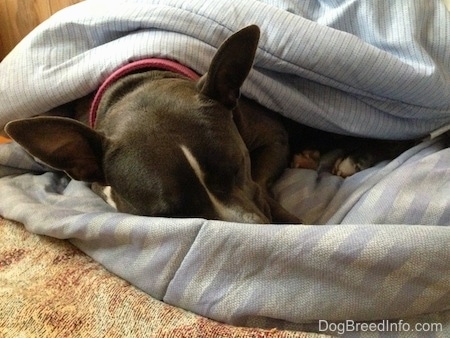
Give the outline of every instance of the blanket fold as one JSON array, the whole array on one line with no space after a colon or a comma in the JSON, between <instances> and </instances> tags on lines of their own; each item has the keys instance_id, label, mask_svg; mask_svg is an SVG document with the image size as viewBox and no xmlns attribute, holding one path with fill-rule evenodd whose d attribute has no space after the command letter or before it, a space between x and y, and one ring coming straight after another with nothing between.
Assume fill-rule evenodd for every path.
<instances>
[{"instance_id":1,"label":"blanket fold","mask_svg":"<svg viewBox=\"0 0 450 338\"><path fill-rule=\"evenodd\" d=\"M446 142L438 139L417 146L395 161L358 174L351 179L343 180L325 173L317 178L317 173L311 170L297 171L288 170L277 185L297 192L278 196L281 202L295 212L297 199L307 206L321 197L331 203L317 205L310 215L332 215L326 225L254 225L192 219L151 218L116 213L84 183L70 180L60 173L45 171L0 178L0 215L22 222L30 232L69 240L108 269L156 298L213 319L238 325L306 329L303 325L321 320L338 321L349 319L366 321L410 317L427 313L447 310L449 305L450 269L449 231L450 207L446 199L450 190L450 148L443 148ZM27 157L15 143L0 146L0 162L7 163L8 151L20 156ZM316 185L328 178L341 181L317 190ZM373 199L392 195L384 204ZM408 175L398 182L402 171ZM310 199L302 189L311 190ZM291 182L289 176L294 173L297 178ZM429 194L427 189L436 190L436 194ZM388 224L394 219L398 224ZM343 224L334 223L338 218Z\"/></svg>"}]
</instances>

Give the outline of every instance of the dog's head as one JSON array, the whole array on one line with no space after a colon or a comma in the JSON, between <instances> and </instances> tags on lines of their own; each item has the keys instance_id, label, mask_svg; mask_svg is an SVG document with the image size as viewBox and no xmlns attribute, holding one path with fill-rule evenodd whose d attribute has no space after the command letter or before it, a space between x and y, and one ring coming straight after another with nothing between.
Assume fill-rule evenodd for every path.
<instances>
[{"instance_id":1,"label":"dog's head","mask_svg":"<svg viewBox=\"0 0 450 338\"><path fill-rule=\"evenodd\" d=\"M112 197L119 211L151 216L196 217L253 223L271 222L270 210L260 188L251 178L249 153L233 121L233 112L236 108L242 85L252 67L259 38L259 29L255 26L249 26L234 34L223 43L214 57L207 73L196 82L183 77L151 72L152 81L143 81L121 97L107 98L110 102L105 116L99 119L94 130L74 120L57 117L40 117L10 122L6 128L7 133L30 153L54 168L65 171L74 179L111 186ZM147 74L140 73L133 76L143 79Z\"/></svg>"}]
</instances>

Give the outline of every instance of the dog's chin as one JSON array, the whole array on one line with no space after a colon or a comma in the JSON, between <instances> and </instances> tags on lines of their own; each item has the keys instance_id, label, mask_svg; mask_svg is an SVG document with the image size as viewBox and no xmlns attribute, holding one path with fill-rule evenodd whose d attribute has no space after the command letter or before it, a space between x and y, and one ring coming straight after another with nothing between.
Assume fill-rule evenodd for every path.
<instances>
[{"instance_id":1,"label":"dog's chin","mask_svg":"<svg viewBox=\"0 0 450 338\"><path fill-rule=\"evenodd\" d=\"M116 210L119 211L117 204L114 199L112 195L112 190L111 186L105 186L98 183L92 183L91 186L92 191L94 192L105 201L105 202Z\"/></svg>"}]
</instances>

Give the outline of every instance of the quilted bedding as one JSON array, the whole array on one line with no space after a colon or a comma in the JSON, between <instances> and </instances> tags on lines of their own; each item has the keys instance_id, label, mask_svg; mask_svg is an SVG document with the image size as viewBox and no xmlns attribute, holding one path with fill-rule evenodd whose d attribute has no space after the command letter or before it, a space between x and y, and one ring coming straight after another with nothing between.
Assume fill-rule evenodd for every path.
<instances>
[{"instance_id":1,"label":"quilted bedding","mask_svg":"<svg viewBox=\"0 0 450 338\"><path fill-rule=\"evenodd\" d=\"M180 219L141 217L117 213L93 193L85 183L75 181L38 163L13 143L0 146L0 215L24 223L28 231L68 240L113 272L157 299L219 321L239 325L319 330L318 321L372 321L427 317L439 318L445 330L450 330L450 248L450 155L447 131L450 121L450 15L441 2L428 0L376 1L298 1L278 0L216 1L140 0L117 1L87 0L58 13L35 29L0 64L0 126L16 118L36 115L92 92L113 70L127 62L151 56L178 60L200 73L204 73L218 45L233 32L246 25L256 23L261 27L262 37L253 70L243 88L243 93L281 114L311 126L335 132L384 138L424 138L422 142L391 161L382 163L346 179L311 170L287 169L273 191L282 204L305 221L306 225L249 225L199 219Z\"/></svg>"}]
</instances>

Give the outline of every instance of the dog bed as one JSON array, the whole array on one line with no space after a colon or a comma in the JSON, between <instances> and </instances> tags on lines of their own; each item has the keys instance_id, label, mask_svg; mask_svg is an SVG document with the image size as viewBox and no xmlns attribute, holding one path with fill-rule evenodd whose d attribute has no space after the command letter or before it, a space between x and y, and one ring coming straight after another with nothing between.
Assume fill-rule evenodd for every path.
<instances>
[{"instance_id":1,"label":"dog bed","mask_svg":"<svg viewBox=\"0 0 450 338\"><path fill-rule=\"evenodd\" d=\"M304 220L304 225L263 225L230 223L200 219L177 219L133 216L116 212L92 192L87 184L75 181L38 163L14 143L0 145L0 214L5 218L23 223L29 232L68 240L109 270L155 298L215 320L236 325L323 331L323 323L400 321L404 323L439 322L441 330L450 332L450 248L450 152L447 132L450 122L450 16L442 1L301 1L265 0L231 1L127 0L119 1L87 0L59 12L30 33L0 64L0 127L13 119L37 115L94 91L111 72L128 62L148 57L162 57L176 60L203 74L219 44L233 32L249 24L259 24L262 35L253 70L243 88L243 94L290 118L313 127L350 135L400 139L418 138L424 140L394 159L344 179L326 173L303 169L287 169L275 186L274 193L283 205Z\"/></svg>"}]
</instances>

